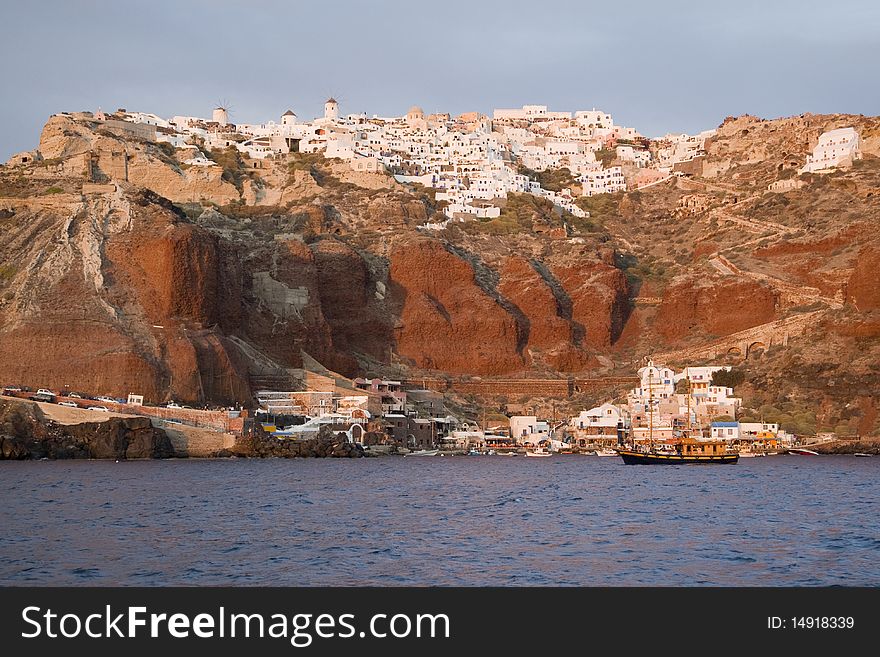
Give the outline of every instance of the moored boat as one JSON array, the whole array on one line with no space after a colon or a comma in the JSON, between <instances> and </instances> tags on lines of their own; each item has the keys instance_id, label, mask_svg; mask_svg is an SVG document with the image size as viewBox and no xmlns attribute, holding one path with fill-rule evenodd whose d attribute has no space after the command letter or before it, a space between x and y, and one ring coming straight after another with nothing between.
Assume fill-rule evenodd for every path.
<instances>
[{"instance_id":1,"label":"moored boat","mask_svg":"<svg viewBox=\"0 0 880 657\"><path fill-rule=\"evenodd\" d=\"M819 453L815 451L804 448L791 448L786 452L789 454L797 455L812 456L819 455Z\"/></svg>"},{"instance_id":2,"label":"moored boat","mask_svg":"<svg viewBox=\"0 0 880 657\"><path fill-rule=\"evenodd\" d=\"M525 456L528 457L549 457L553 454L542 447L538 447L533 450L526 451Z\"/></svg>"},{"instance_id":3,"label":"moored boat","mask_svg":"<svg viewBox=\"0 0 880 657\"><path fill-rule=\"evenodd\" d=\"M656 444L653 437L654 423L653 419L654 409L654 401L651 373L649 369L648 389L649 395L647 410L649 423L648 441L647 445L624 447L620 447L615 450L627 465L656 464L672 465L681 464L734 464L738 462L739 453L729 448L724 440L702 440L693 438L692 416L690 406L691 395L690 380L688 378L687 405L687 423L678 440Z\"/></svg>"},{"instance_id":4,"label":"moored boat","mask_svg":"<svg viewBox=\"0 0 880 657\"><path fill-rule=\"evenodd\" d=\"M651 446L646 448L623 448L616 450L626 465L653 464L736 464L740 455L736 452L728 450L725 441L702 441L690 438L683 438L677 442L664 445L662 449Z\"/></svg>"},{"instance_id":5,"label":"moored boat","mask_svg":"<svg viewBox=\"0 0 880 657\"><path fill-rule=\"evenodd\" d=\"M617 456L617 451L613 449L605 448L601 448L603 449L598 449L594 451L595 456L602 457L610 457Z\"/></svg>"},{"instance_id":6,"label":"moored boat","mask_svg":"<svg viewBox=\"0 0 880 657\"><path fill-rule=\"evenodd\" d=\"M431 450L422 450L414 451L404 455L405 456L435 456L439 453L439 449L435 449Z\"/></svg>"},{"instance_id":7,"label":"moored boat","mask_svg":"<svg viewBox=\"0 0 880 657\"><path fill-rule=\"evenodd\" d=\"M856 457L872 457L873 455L869 453L866 453L859 452L852 454Z\"/></svg>"}]
</instances>

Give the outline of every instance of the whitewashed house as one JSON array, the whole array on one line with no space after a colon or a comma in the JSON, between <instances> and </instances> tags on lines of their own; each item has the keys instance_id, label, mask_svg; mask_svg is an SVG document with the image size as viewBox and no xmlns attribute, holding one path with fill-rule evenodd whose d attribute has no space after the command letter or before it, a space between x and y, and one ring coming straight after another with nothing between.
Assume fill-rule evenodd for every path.
<instances>
[{"instance_id":1,"label":"whitewashed house","mask_svg":"<svg viewBox=\"0 0 880 657\"><path fill-rule=\"evenodd\" d=\"M852 127L846 127L825 132L820 137L816 146L813 150L812 154L807 156L806 165L799 171L802 173L817 172L850 165L856 160L861 159L861 143L859 133Z\"/></svg>"},{"instance_id":2,"label":"whitewashed house","mask_svg":"<svg viewBox=\"0 0 880 657\"><path fill-rule=\"evenodd\" d=\"M587 171L581 176L580 180L582 184L582 195L590 197L600 194L613 193L626 190L626 185L621 166L614 166L606 169L600 166L596 168Z\"/></svg>"}]
</instances>

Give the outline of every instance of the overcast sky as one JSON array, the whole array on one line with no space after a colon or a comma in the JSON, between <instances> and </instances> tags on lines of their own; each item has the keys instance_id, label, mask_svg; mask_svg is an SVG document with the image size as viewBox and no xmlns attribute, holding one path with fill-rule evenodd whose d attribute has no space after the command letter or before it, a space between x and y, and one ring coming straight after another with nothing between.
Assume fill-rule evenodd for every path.
<instances>
[{"instance_id":1,"label":"overcast sky","mask_svg":"<svg viewBox=\"0 0 880 657\"><path fill-rule=\"evenodd\" d=\"M304 120L319 115L327 95L340 99L341 111L397 116L416 103L428 111L481 111L539 103L556 110L601 108L613 114L615 121L653 137L671 131L693 132L716 126L727 116L750 113L769 118L811 112L880 113L880 3L875 0L646 1L608 0L602 2L445 0L426 2L319 0L304 2L264 0L112 0L0 0L0 72L4 91L0 105L0 159L37 145L40 128L52 112L126 107L170 117L175 114L208 116L218 101L230 104L232 121L255 122L276 119L290 107Z\"/></svg>"}]
</instances>

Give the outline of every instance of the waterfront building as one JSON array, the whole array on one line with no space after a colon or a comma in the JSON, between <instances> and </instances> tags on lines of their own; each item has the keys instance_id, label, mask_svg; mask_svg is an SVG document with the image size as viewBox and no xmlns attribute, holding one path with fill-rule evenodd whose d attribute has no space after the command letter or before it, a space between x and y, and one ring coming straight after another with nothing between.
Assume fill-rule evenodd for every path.
<instances>
[{"instance_id":1,"label":"waterfront building","mask_svg":"<svg viewBox=\"0 0 880 657\"><path fill-rule=\"evenodd\" d=\"M588 410L583 410L576 416L570 418L568 426L573 442L576 446L583 447L590 445L609 445L617 443L618 430L625 431L629 423L628 412L611 403L604 403Z\"/></svg>"},{"instance_id":2,"label":"waterfront building","mask_svg":"<svg viewBox=\"0 0 880 657\"><path fill-rule=\"evenodd\" d=\"M730 442L740 440L740 424L736 421L713 421L711 424L711 440L724 440Z\"/></svg>"},{"instance_id":3,"label":"waterfront building","mask_svg":"<svg viewBox=\"0 0 880 657\"><path fill-rule=\"evenodd\" d=\"M537 443L550 438L550 424L545 421L539 421L536 416L510 416L510 434L519 444L532 443Z\"/></svg>"},{"instance_id":4,"label":"waterfront building","mask_svg":"<svg viewBox=\"0 0 880 657\"><path fill-rule=\"evenodd\" d=\"M406 408L407 394L404 389L401 381L391 380L385 380L377 378L369 379L357 378L353 380L355 387L361 390L368 390L380 396L381 409L383 414L404 412Z\"/></svg>"}]
</instances>

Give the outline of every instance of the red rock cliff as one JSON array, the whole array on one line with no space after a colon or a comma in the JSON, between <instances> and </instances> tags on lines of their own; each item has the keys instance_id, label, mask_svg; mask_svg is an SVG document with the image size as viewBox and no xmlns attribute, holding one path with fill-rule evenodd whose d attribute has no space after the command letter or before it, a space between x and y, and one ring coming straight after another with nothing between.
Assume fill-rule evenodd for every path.
<instances>
[{"instance_id":1,"label":"red rock cliff","mask_svg":"<svg viewBox=\"0 0 880 657\"><path fill-rule=\"evenodd\" d=\"M400 318L396 333L396 346L399 354L411 360L419 367L468 374L501 374L521 369L524 364L517 321L496 299L481 288L477 281L474 267L464 259L446 250L441 242L426 238L398 243L391 254L390 274L392 293L401 307Z\"/></svg>"}]
</instances>

